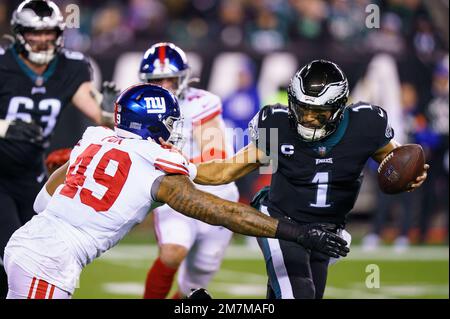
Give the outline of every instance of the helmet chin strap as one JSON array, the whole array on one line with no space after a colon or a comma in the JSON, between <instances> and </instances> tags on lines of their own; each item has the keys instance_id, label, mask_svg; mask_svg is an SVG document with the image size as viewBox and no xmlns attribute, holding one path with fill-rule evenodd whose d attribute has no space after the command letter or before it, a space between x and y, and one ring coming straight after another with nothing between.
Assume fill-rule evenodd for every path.
<instances>
[{"instance_id":1,"label":"helmet chin strap","mask_svg":"<svg viewBox=\"0 0 450 319\"><path fill-rule=\"evenodd\" d=\"M33 52L30 45L27 42L24 47L27 52L27 59L34 63L38 65L41 65L48 64L55 56L56 49L55 48L48 50L45 51Z\"/></svg>"},{"instance_id":2,"label":"helmet chin strap","mask_svg":"<svg viewBox=\"0 0 450 319\"><path fill-rule=\"evenodd\" d=\"M319 140L325 136L326 135L326 131L324 127L318 128L309 128L305 127L300 124L297 124L297 131L300 136L306 141L311 142Z\"/></svg>"},{"instance_id":3,"label":"helmet chin strap","mask_svg":"<svg viewBox=\"0 0 450 319\"><path fill-rule=\"evenodd\" d=\"M175 91L175 95L179 98L183 98L183 96L184 92L191 82L190 74L190 70L188 69L185 76L184 77L183 76L181 81L179 81L177 90Z\"/></svg>"}]
</instances>

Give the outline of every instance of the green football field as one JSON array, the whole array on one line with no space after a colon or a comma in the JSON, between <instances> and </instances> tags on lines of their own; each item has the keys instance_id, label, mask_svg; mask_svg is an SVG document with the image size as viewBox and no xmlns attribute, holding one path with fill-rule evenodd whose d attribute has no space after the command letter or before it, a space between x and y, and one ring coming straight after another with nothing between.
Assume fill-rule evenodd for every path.
<instances>
[{"instance_id":1,"label":"green football field","mask_svg":"<svg viewBox=\"0 0 450 319\"><path fill-rule=\"evenodd\" d=\"M384 246L373 252L365 252L355 246L348 257L330 268L325 298L449 298L449 273L448 262L449 251L448 246L423 246L413 247L401 253L394 251L392 247ZM141 298L147 271L157 252L156 245L147 245L123 243L114 248L86 267L81 276L79 288L73 298ZM260 251L235 244L228 248L226 256L221 268L208 288L214 298L264 298L267 278Z\"/></svg>"}]
</instances>

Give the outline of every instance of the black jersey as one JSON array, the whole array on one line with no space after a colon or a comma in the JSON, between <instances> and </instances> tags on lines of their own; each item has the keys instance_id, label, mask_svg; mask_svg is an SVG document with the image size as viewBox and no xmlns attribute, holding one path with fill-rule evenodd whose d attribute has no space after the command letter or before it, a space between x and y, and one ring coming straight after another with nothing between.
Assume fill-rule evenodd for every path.
<instances>
[{"instance_id":1,"label":"black jersey","mask_svg":"<svg viewBox=\"0 0 450 319\"><path fill-rule=\"evenodd\" d=\"M387 113L380 107L362 103L357 103L348 107L345 111L343 118L335 132L324 140L317 142L305 142L301 140L294 126L288 116L288 109L280 104L264 106L249 124L250 134L255 144L271 158L274 171L267 203L268 209L287 216L299 222L327 222L341 224L345 223L345 217L353 207L358 195L362 181L362 170L367 160L379 149L387 144L393 138L393 131L388 122Z\"/></svg>"},{"instance_id":2,"label":"black jersey","mask_svg":"<svg viewBox=\"0 0 450 319\"><path fill-rule=\"evenodd\" d=\"M88 62L81 53L63 50L56 55L42 76L38 76L28 68L18 56L14 48L11 47L5 50L0 48L0 119L21 119L25 121L33 121L42 127L45 140L44 147L49 146L49 140L62 110L69 103L81 84L91 80L91 70ZM0 138L0 176L11 175L24 174L28 171L34 172L42 169L42 159L44 148L40 146L29 143L5 140Z\"/></svg>"}]
</instances>

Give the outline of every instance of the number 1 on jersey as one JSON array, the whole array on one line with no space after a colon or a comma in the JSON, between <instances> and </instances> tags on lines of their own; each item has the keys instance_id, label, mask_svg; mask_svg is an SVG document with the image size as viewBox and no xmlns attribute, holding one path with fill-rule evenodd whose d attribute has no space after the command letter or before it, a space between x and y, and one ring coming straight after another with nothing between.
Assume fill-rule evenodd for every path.
<instances>
[{"instance_id":1,"label":"number 1 on jersey","mask_svg":"<svg viewBox=\"0 0 450 319\"><path fill-rule=\"evenodd\" d=\"M311 208L312 207L323 208L330 207L331 205L327 203L327 196L329 177L329 173L327 172L318 172L314 177L311 183L318 184L318 187L316 197L316 202L314 203L310 203Z\"/></svg>"}]
</instances>

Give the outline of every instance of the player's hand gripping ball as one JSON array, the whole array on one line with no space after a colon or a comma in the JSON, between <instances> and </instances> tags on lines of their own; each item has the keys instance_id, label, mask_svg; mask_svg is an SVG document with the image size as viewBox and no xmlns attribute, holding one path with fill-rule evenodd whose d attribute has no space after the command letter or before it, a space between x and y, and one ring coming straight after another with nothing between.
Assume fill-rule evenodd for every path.
<instances>
[{"instance_id":1,"label":"player's hand gripping ball","mask_svg":"<svg viewBox=\"0 0 450 319\"><path fill-rule=\"evenodd\" d=\"M387 194L395 194L406 191L412 190L412 186L417 182L417 178L423 174L424 174L425 158L424 152L421 146L417 144L406 144L391 151L380 164L378 170L378 181L380 189Z\"/></svg>"}]
</instances>

